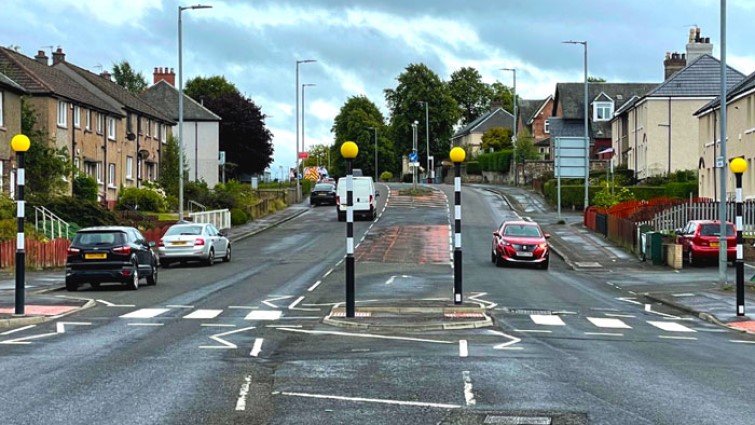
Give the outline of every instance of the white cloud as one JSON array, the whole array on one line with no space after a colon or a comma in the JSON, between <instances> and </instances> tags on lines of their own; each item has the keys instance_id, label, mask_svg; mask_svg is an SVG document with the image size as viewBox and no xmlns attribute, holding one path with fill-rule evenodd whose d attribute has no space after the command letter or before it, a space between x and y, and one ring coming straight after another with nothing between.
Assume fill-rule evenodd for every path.
<instances>
[{"instance_id":1,"label":"white cloud","mask_svg":"<svg viewBox=\"0 0 755 425\"><path fill-rule=\"evenodd\" d=\"M754 71L755 71L755 57L751 56L747 56L727 55L727 65L728 65L741 72L746 75L748 75Z\"/></svg>"},{"instance_id":2,"label":"white cloud","mask_svg":"<svg viewBox=\"0 0 755 425\"><path fill-rule=\"evenodd\" d=\"M163 7L162 0L129 0L128 5L124 7L124 1L120 0L58 0L54 2L44 1L43 9L49 9L53 8L59 12L64 12L73 8L86 15L92 15L98 20L111 25L121 26L127 24L138 24L144 16L153 10L163 11ZM178 12L176 8L176 20Z\"/></svg>"},{"instance_id":3,"label":"white cloud","mask_svg":"<svg viewBox=\"0 0 755 425\"><path fill-rule=\"evenodd\" d=\"M308 114L311 114L317 118L323 120L332 122L339 112L340 108L332 103L317 99L312 102L307 102L307 105L305 105Z\"/></svg>"}]
</instances>

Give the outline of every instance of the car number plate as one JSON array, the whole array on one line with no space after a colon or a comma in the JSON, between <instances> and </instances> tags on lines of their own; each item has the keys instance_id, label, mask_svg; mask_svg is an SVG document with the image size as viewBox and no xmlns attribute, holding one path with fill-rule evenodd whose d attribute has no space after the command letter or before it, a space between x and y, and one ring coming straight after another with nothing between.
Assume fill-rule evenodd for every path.
<instances>
[{"instance_id":1,"label":"car number plate","mask_svg":"<svg viewBox=\"0 0 755 425\"><path fill-rule=\"evenodd\" d=\"M719 247L719 243L715 242L709 244L711 245L709 246L714 247Z\"/></svg>"},{"instance_id":2,"label":"car number plate","mask_svg":"<svg viewBox=\"0 0 755 425\"><path fill-rule=\"evenodd\" d=\"M171 243L173 244L171 245L185 245L189 242L183 241L176 241Z\"/></svg>"},{"instance_id":3,"label":"car number plate","mask_svg":"<svg viewBox=\"0 0 755 425\"><path fill-rule=\"evenodd\" d=\"M105 253L88 253L84 255L85 259L105 259L107 258L107 254Z\"/></svg>"},{"instance_id":4,"label":"car number plate","mask_svg":"<svg viewBox=\"0 0 755 425\"><path fill-rule=\"evenodd\" d=\"M518 251L517 254L517 256L524 257L533 257L533 253L531 252L524 252Z\"/></svg>"}]
</instances>

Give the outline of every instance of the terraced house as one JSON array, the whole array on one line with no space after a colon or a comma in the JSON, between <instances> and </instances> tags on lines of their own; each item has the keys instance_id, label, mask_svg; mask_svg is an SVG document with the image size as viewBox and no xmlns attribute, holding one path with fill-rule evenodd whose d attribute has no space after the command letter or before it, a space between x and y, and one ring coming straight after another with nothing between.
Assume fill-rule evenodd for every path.
<instances>
[{"instance_id":1,"label":"terraced house","mask_svg":"<svg viewBox=\"0 0 755 425\"><path fill-rule=\"evenodd\" d=\"M10 147L10 140L17 134L21 132L21 96L26 94L26 90L7 76L0 72L0 191L5 194L12 195L14 191L14 153Z\"/></svg>"}]
</instances>

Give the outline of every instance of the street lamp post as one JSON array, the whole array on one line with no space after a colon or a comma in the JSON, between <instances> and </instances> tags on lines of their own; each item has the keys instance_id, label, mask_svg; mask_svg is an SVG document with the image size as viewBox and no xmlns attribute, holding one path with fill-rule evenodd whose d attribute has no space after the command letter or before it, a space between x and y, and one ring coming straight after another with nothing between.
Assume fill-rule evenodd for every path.
<instances>
[{"instance_id":1,"label":"street lamp post","mask_svg":"<svg viewBox=\"0 0 755 425\"><path fill-rule=\"evenodd\" d=\"M305 87L313 87L317 85L310 83L306 83L301 85L301 103L302 107L301 116L301 152L306 152L305 147L305 131L304 127L305 121Z\"/></svg>"},{"instance_id":2,"label":"street lamp post","mask_svg":"<svg viewBox=\"0 0 755 425\"><path fill-rule=\"evenodd\" d=\"M17 230L15 288L15 315L24 315L25 311L25 238L24 227L25 205L24 196L25 174L25 152L30 148L30 140L26 135L18 134L11 139L11 148L16 152L17 162L17 175L16 179L17 187L16 195L17 203Z\"/></svg>"},{"instance_id":3,"label":"street lamp post","mask_svg":"<svg viewBox=\"0 0 755 425\"><path fill-rule=\"evenodd\" d=\"M351 318L355 317L355 275L353 228L353 191L352 162L358 153L358 146L353 141L348 141L343 143L340 150L343 157L346 161L346 171L347 209L346 216L347 220L345 273L346 287L346 317Z\"/></svg>"},{"instance_id":4,"label":"street lamp post","mask_svg":"<svg viewBox=\"0 0 755 425\"><path fill-rule=\"evenodd\" d=\"M432 180L430 164L430 158L431 154L430 154L429 131L429 116L428 101L419 101L425 106L426 118L425 123L426 121L426 150L427 160L426 164L427 168L427 183L432 183Z\"/></svg>"},{"instance_id":5,"label":"street lamp post","mask_svg":"<svg viewBox=\"0 0 755 425\"><path fill-rule=\"evenodd\" d=\"M514 120L512 140L514 148L514 173L515 171L514 180L515 186L518 185L518 170L516 154L518 138L518 131L517 133L518 126L517 107L516 82L516 68L501 68L500 70L508 71L512 71L513 75L513 114Z\"/></svg>"},{"instance_id":6,"label":"street lamp post","mask_svg":"<svg viewBox=\"0 0 755 425\"><path fill-rule=\"evenodd\" d=\"M374 169L375 176L375 180L373 181L377 182L378 180L379 173L378 172L378 144L377 131L377 127L368 127L368 130L373 130L374 132L375 143L374 144L374 164L375 170Z\"/></svg>"},{"instance_id":7,"label":"street lamp post","mask_svg":"<svg viewBox=\"0 0 755 425\"><path fill-rule=\"evenodd\" d=\"M584 124L585 152L585 169L584 192L584 209L586 210L589 205L589 175L590 167L589 158L590 142L588 130L588 111L589 107L588 102L588 46L587 41L565 41L562 43L571 44L580 44L584 46Z\"/></svg>"},{"instance_id":8,"label":"street lamp post","mask_svg":"<svg viewBox=\"0 0 755 425\"><path fill-rule=\"evenodd\" d=\"M454 199L454 251L453 256L454 260L454 304L462 304L462 258L461 235L461 163L465 160L466 153L463 148L455 147L450 151L450 158L454 165L455 170L454 185L455 194Z\"/></svg>"},{"instance_id":9,"label":"street lamp post","mask_svg":"<svg viewBox=\"0 0 755 425\"><path fill-rule=\"evenodd\" d=\"M309 58L304 60L296 60L296 83L295 87L296 99L296 114L295 118L296 134L296 156L295 163L297 202L301 202L301 189L299 175L299 128L299 121L300 117L299 112L299 65L305 63L312 63L317 61Z\"/></svg>"},{"instance_id":10,"label":"street lamp post","mask_svg":"<svg viewBox=\"0 0 755 425\"><path fill-rule=\"evenodd\" d=\"M413 149L413 151L416 155L417 151L417 128L418 122L414 121L412 124ZM413 174L413 188L416 192L417 186L417 168L419 167L413 167L412 176Z\"/></svg>"},{"instance_id":11,"label":"street lamp post","mask_svg":"<svg viewBox=\"0 0 755 425\"><path fill-rule=\"evenodd\" d=\"M191 6L178 6L178 45L179 93L178 105L179 123L179 211L179 221L183 220L184 210L184 180L183 153L184 149L183 126L183 82L182 59L182 11L190 9L208 9L213 7L210 5L204 5L199 4Z\"/></svg>"},{"instance_id":12,"label":"street lamp post","mask_svg":"<svg viewBox=\"0 0 755 425\"><path fill-rule=\"evenodd\" d=\"M720 227L719 250L719 283L724 286L727 282L727 261L728 263L726 228L728 203L727 200L727 178L724 163L727 157L727 84L726 27L726 0L721 0L720 9L720 29L721 37L720 60L720 118L719 122L720 128L720 147L719 156L716 160L716 167L719 167L718 163L720 163L720 192L719 213ZM715 139L714 141L714 152L715 150Z\"/></svg>"},{"instance_id":13,"label":"street lamp post","mask_svg":"<svg viewBox=\"0 0 755 425\"><path fill-rule=\"evenodd\" d=\"M737 307L736 316L745 316L745 298L744 275L743 248L743 239L742 232L743 226L742 183L742 175L747 169L748 165L745 159L739 157L733 159L728 166L735 175L736 183L736 244L736 259L735 263L736 269L736 301ZM727 220L722 220L725 225Z\"/></svg>"}]
</instances>

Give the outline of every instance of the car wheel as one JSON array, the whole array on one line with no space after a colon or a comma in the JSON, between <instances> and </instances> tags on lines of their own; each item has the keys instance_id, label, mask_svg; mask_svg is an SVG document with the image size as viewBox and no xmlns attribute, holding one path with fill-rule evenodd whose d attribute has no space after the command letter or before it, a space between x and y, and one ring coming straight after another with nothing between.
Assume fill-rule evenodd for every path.
<instances>
[{"instance_id":1,"label":"car wheel","mask_svg":"<svg viewBox=\"0 0 755 425\"><path fill-rule=\"evenodd\" d=\"M134 271L130 281L127 284L130 290L138 290L139 286L139 282L138 265L135 261L133 264Z\"/></svg>"},{"instance_id":2,"label":"car wheel","mask_svg":"<svg viewBox=\"0 0 755 425\"><path fill-rule=\"evenodd\" d=\"M77 291L78 287L78 286L76 283L66 280L66 290L70 292L74 292Z\"/></svg>"},{"instance_id":3,"label":"car wheel","mask_svg":"<svg viewBox=\"0 0 755 425\"><path fill-rule=\"evenodd\" d=\"M495 264L497 267L501 267L505 266L506 263L505 262L502 258L501 256L496 254L495 257Z\"/></svg>"},{"instance_id":4,"label":"car wheel","mask_svg":"<svg viewBox=\"0 0 755 425\"><path fill-rule=\"evenodd\" d=\"M491 262L494 263L496 262L496 255L495 250L492 250L491 253Z\"/></svg>"},{"instance_id":5,"label":"car wheel","mask_svg":"<svg viewBox=\"0 0 755 425\"><path fill-rule=\"evenodd\" d=\"M544 270L548 270L549 266L549 256L547 259L540 264L540 268Z\"/></svg>"},{"instance_id":6,"label":"car wheel","mask_svg":"<svg viewBox=\"0 0 755 425\"><path fill-rule=\"evenodd\" d=\"M214 250L215 249L211 248L207 258L205 261L205 265L208 266L212 266L214 263L214 259L215 255Z\"/></svg>"},{"instance_id":7,"label":"car wheel","mask_svg":"<svg viewBox=\"0 0 755 425\"><path fill-rule=\"evenodd\" d=\"M158 277L158 268L156 262L154 262L153 261L151 274L146 278L148 286L149 285L157 285Z\"/></svg>"},{"instance_id":8,"label":"car wheel","mask_svg":"<svg viewBox=\"0 0 755 425\"><path fill-rule=\"evenodd\" d=\"M228 244L226 252L226 254L223 259L224 262L230 262L231 260L232 255L231 252L231 246L232 245Z\"/></svg>"}]
</instances>

